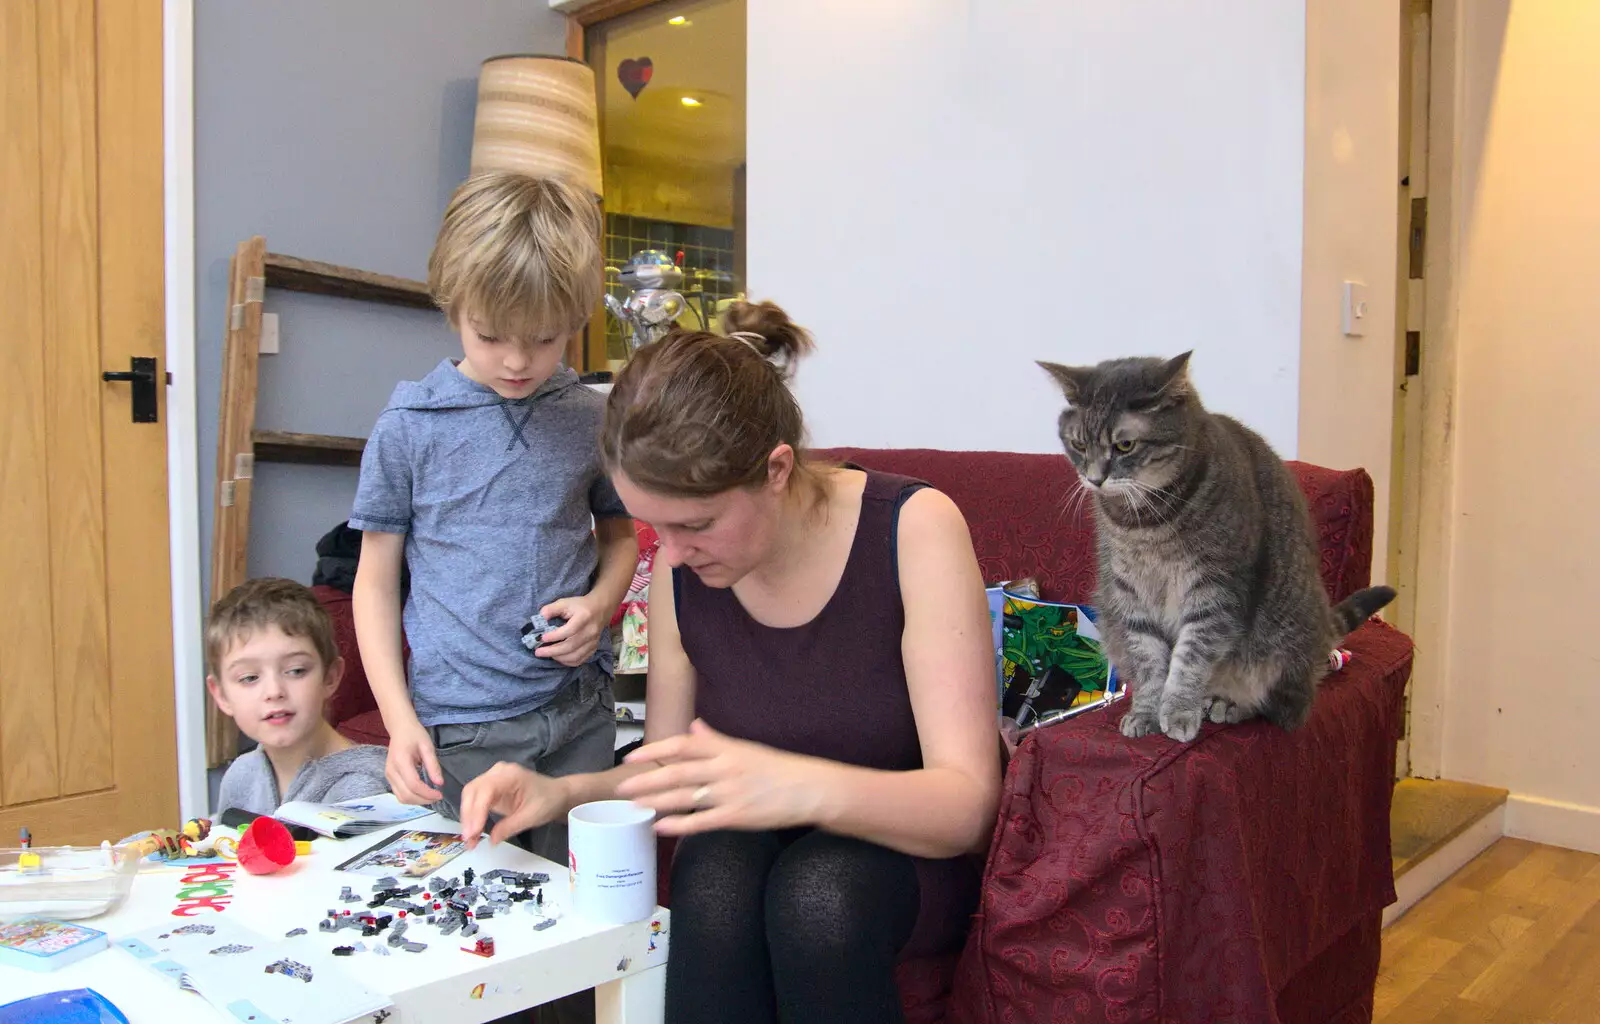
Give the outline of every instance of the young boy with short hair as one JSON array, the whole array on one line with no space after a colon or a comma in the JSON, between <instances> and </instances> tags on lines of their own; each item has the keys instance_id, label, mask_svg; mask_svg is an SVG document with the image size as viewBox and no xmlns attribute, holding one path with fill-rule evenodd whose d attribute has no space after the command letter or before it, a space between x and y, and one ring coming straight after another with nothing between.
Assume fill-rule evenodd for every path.
<instances>
[{"instance_id":1,"label":"young boy with short hair","mask_svg":"<svg viewBox=\"0 0 1600 1024\"><path fill-rule=\"evenodd\" d=\"M324 707L338 687L345 666L336 646L331 620L309 589L288 579L263 578L244 582L214 604L206 625L207 688L214 701L258 747L236 759L223 776L217 814L232 808L267 816L288 801L335 802L386 792L384 747L354 744L336 732L324 717Z\"/></svg>"},{"instance_id":2,"label":"young boy with short hair","mask_svg":"<svg viewBox=\"0 0 1600 1024\"><path fill-rule=\"evenodd\" d=\"M459 818L461 788L499 761L517 762L548 778L607 769L614 761L613 657L607 626L630 584L638 553L633 525L603 470L597 445L604 400L561 363L568 341L585 323L601 295L600 215L596 199L579 186L509 173L486 173L465 181L448 204L429 264L429 289L462 340L462 359L445 359L421 381L400 383L367 440L350 525L364 532L353 601L362 660L390 738L387 778L397 797ZM528 839L534 852L564 863L566 844L564 813ZM401 559L411 573L402 634L411 648L409 667L402 661ZM551 622L541 639L529 623L537 616Z\"/></svg>"}]
</instances>

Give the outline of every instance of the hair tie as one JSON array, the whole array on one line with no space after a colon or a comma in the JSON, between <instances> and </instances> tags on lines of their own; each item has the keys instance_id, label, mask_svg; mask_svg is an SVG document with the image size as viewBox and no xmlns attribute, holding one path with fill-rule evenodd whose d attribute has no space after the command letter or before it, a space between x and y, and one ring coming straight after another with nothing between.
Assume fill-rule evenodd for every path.
<instances>
[{"instance_id":1,"label":"hair tie","mask_svg":"<svg viewBox=\"0 0 1600 1024\"><path fill-rule=\"evenodd\" d=\"M726 335L731 339L743 342L764 359L768 357L761 344L766 340L763 336L754 332L744 331L736 331Z\"/></svg>"}]
</instances>

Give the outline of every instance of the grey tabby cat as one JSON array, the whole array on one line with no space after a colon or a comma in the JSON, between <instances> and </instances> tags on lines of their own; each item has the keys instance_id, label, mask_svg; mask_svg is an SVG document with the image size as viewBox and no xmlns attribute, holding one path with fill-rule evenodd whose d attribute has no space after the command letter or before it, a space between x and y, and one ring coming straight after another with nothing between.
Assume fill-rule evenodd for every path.
<instances>
[{"instance_id":1,"label":"grey tabby cat","mask_svg":"<svg viewBox=\"0 0 1600 1024\"><path fill-rule=\"evenodd\" d=\"M1131 688L1130 707L1120 723L1123 734L1135 738L1158 730L1183 743L1195 739L1206 716L1215 722L1237 722L1258 715L1287 730L1304 723L1335 643L1392 600L1396 593L1388 587L1368 587L1331 608L1320 578L1318 551L1303 493L1288 469L1260 436L1231 418L1206 412L1189 380L1187 353L1169 360L1129 357L1081 369L1040 362L1063 389L1068 405L1059 418L1059 436L1097 510L1101 625L1110 658Z\"/></svg>"}]
</instances>

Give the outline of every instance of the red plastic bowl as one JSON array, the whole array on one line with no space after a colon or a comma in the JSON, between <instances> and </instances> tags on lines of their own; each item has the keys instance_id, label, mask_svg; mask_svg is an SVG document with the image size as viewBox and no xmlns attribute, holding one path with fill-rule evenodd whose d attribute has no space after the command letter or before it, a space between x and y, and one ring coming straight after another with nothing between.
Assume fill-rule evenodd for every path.
<instances>
[{"instance_id":1,"label":"red plastic bowl","mask_svg":"<svg viewBox=\"0 0 1600 1024\"><path fill-rule=\"evenodd\" d=\"M238 844L237 853L238 862L247 872L260 875L271 874L292 863L296 855L295 844L287 828L281 823L271 817L260 817L251 822Z\"/></svg>"}]
</instances>

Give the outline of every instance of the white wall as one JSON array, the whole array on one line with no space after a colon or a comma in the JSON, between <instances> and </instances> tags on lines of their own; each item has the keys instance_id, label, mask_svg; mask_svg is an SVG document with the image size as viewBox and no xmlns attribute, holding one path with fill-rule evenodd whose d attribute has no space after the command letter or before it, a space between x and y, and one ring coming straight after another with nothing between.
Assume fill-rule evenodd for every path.
<instances>
[{"instance_id":1,"label":"white wall","mask_svg":"<svg viewBox=\"0 0 1600 1024\"><path fill-rule=\"evenodd\" d=\"M1400 166L1399 133L1401 14L1394 0L1307 0L1304 250L1299 395L1299 456L1306 461L1334 468L1364 467L1374 479L1375 493L1373 579L1388 579L1388 531L1396 375L1395 338ZM1345 337L1341 323L1342 285L1348 279L1366 284L1368 311L1364 336Z\"/></svg>"},{"instance_id":2,"label":"white wall","mask_svg":"<svg viewBox=\"0 0 1600 1024\"><path fill-rule=\"evenodd\" d=\"M1209 406L1242 417L1289 457L1298 451L1306 41L1304 5L1276 0L1139 0L1135 2L1008 0L749 1L749 279L753 293L778 300L818 335L819 352L801 368L798 387L816 442L1054 452L1059 398L1032 360L1076 362L1195 349L1194 374Z\"/></svg>"},{"instance_id":3,"label":"white wall","mask_svg":"<svg viewBox=\"0 0 1600 1024\"><path fill-rule=\"evenodd\" d=\"M1600 402L1596 402L1596 339L1600 332L1600 137L1591 128L1600 121L1600 5L1466 0L1461 23L1463 94L1459 150L1461 230L1454 521L1442 759L1445 776L1509 788L1508 832L1600 852L1600 663L1594 644L1596 595L1600 592L1600 536L1595 526L1600 490L1594 454L1600 447Z\"/></svg>"}]
</instances>

